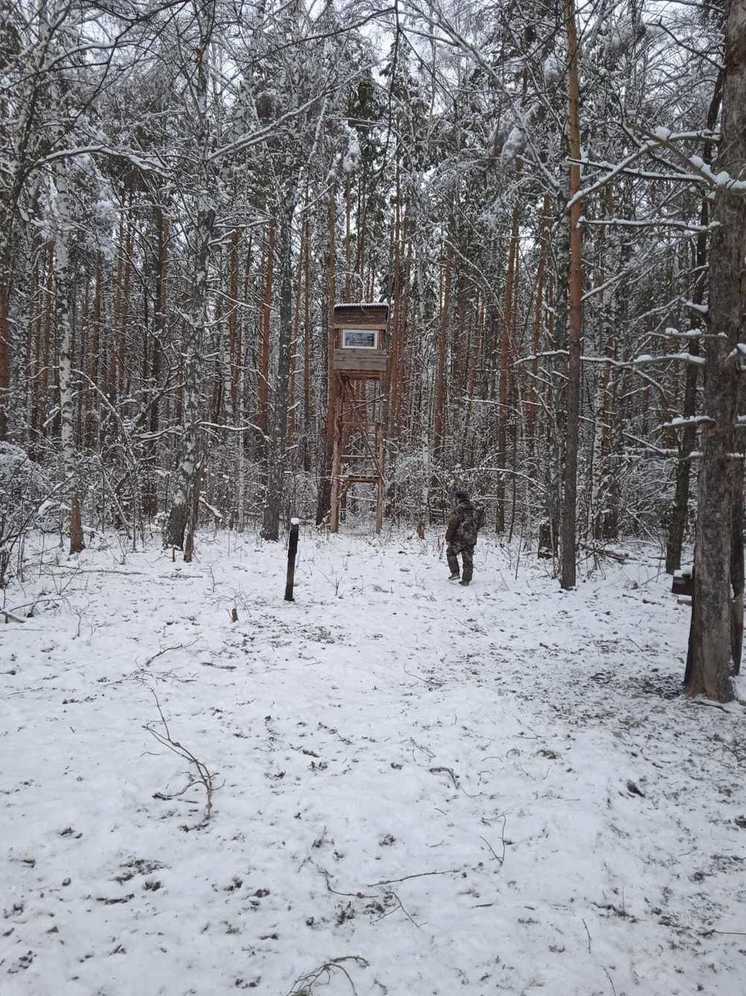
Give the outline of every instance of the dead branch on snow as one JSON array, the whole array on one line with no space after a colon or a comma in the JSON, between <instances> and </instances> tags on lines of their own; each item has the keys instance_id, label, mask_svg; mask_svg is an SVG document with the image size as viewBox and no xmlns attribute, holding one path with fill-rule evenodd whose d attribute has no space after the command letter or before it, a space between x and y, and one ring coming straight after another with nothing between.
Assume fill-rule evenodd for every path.
<instances>
[{"instance_id":1,"label":"dead branch on snow","mask_svg":"<svg viewBox=\"0 0 746 996\"><path fill-rule=\"evenodd\" d=\"M202 820L194 826L190 827L185 825L180 828L187 831L202 829L208 824L212 814L215 772L211 772L204 763L200 760L186 747L178 741L173 739L156 692L151 687L151 692L155 701L163 731L157 729L153 723L147 723L143 726L162 746L176 754L187 762L195 772L195 776L179 791L171 794L155 793L154 798L169 800L178 798L195 785L202 785L205 791L206 797L205 808Z\"/></svg>"}]
</instances>

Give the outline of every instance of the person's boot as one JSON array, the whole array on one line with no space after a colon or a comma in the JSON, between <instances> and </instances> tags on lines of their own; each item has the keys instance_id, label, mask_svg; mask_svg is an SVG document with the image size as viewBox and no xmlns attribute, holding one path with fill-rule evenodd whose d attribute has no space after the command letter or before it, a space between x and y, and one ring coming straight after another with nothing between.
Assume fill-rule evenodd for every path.
<instances>
[{"instance_id":1,"label":"person's boot","mask_svg":"<svg viewBox=\"0 0 746 996\"><path fill-rule=\"evenodd\" d=\"M461 587L462 586L468 586L470 583L470 579L463 578L460 582Z\"/></svg>"},{"instance_id":2,"label":"person's boot","mask_svg":"<svg viewBox=\"0 0 746 996\"><path fill-rule=\"evenodd\" d=\"M449 576L448 580L451 581L456 581L460 579L460 575L458 573L454 573Z\"/></svg>"}]
</instances>

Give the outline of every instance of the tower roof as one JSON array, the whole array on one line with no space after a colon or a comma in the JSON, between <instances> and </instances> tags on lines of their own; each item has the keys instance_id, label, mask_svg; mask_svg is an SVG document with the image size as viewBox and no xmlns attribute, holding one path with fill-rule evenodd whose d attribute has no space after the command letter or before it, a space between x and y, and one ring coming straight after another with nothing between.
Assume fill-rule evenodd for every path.
<instances>
[{"instance_id":1,"label":"tower roof","mask_svg":"<svg viewBox=\"0 0 746 996\"><path fill-rule=\"evenodd\" d=\"M334 306L334 326L339 327L351 328L360 327L367 327L382 328L386 326L388 315L388 305L384 303L364 303L350 303L338 304Z\"/></svg>"}]
</instances>

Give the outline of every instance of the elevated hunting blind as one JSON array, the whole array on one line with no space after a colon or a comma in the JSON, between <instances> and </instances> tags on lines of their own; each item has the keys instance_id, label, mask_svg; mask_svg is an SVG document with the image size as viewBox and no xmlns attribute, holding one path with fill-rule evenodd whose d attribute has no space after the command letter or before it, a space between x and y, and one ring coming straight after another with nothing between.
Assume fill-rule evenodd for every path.
<instances>
[{"instance_id":1,"label":"elevated hunting blind","mask_svg":"<svg viewBox=\"0 0 746 996\"><path fill-rule=\"evenodd\" d=\"M341 509L346 503L349 490L355 485L373 486L374 497L360 500L372 500L376 507L376 531L382 529L384 492L383 385L387 370L386 334L388 318L388 305L379 303L339 304L334 307L333 324L334 347L333 351L330 405L334 412L334 429L330 525L333 532L338 531Z\"/></svg>"},{"instance_id":2,"label":"elevated hunting blind","mask_svg":"<svg viewBox=\"0 0 746 996\"><path fill-rule=\"evenodd\" d=\"M356 379L380 379L385 375L387 367L386 341L386 328L388 316L388 305L377 304L342 304L334 307L335 346L333 360L334 372Z\"/></svg>"}]
</instances>

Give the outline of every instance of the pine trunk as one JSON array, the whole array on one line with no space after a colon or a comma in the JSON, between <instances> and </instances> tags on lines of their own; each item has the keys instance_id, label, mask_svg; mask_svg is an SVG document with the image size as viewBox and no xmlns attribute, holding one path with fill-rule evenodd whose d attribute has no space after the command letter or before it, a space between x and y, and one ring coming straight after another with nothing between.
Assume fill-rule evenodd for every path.
<instances>
[{"instance_id":1,"label":"pine trunk","mask_svg":"<svg viewBox=\"0 0 746 996\"><path fill-rule=\"evenodd\" d=\"M579 222L582 212L582 205L578 199L569 209L569 249L567 346L568 352L566 399L566 436L560 529L561 533L561 588L566 589L574 588L576 582L577 502L577 473L581 384L582 310L583 273L582 252L583 237ZM565 21L568 45L568 142L571 161L569 191L570 199L579 192L581 180L579 162L581 155L579 108L579 59L574 0L565 0Z\"/></svg>"},{"instance_id":2,"label":"pine trunk","mask_svg":"<svg viewBox=\"0 0 746 996\"><path fill-rule=\"evenodd\" d=\"M260 336L260 357L258 377L258 405L257 424L264 438L260 439L260 448L264 453L269 425L269 392L272 314L275 238L275 226L273 222L268 227L266 238L263 299L261 309Z\"/></svg>"},{"instance_id":3,"label":"pine trunk","mask_svg":"<svg viewBox=\"0 0 746 996\"><path fill-rule=\"evenodd\" d=\"M734 605L742 600L743 551L733 540L734 509L740 510L743 475L742 457L734 457L735 430L740 382L737 345L744 339L744 303L746 299L746 196L720 183L715 191L709 277L709 337L706 341L704 380L704 413L710 420L703 429L695 551L694 589L686 685L689 696L703 695L721 702L734 698L730 675L737 658L732 645ZM735 180L744 180L746 157L746 0L732 0L726 25L725 78L723 93L722 135L716 173L727 172Z\"/></svg>"},{"instance_id":4,"label":"pine trunk","mask_svg":"<svg viewBox=\"0 0 746 996\"><path fill-rule=\"evenodd\" d=\"M11 360L11 346L9 312L9 289L4 282L0 289L0 443L7 438L9 421Z\"/></svg>"},{"instance_id":5,"label":"pine trunk","mask_svg":"<svg viewBox=\"0 0 746 996\"><path fill-rule=\"evenodd\" d=\"M304 256L303 269L304 311L304 355L303 378L303 471L308 472L311 466L311 425L313 416L312 407L311 379L312 375L312 341L310 296L311 292L310 283L310 220L306 217L304 228ZM306 211L309 209L306 203Z\"/></svg>"},{"instance_id":6,"label":"pine trunk","mask_svg":"<svg viewBox=\"0 0 746 996\"><path fill-rule=\"evenodd\" d=\"M510 240L509 244L503 314L503 325L500 344L499 380L497 435L497 451L498 473L496 492L496 531L501 534L505 528L505 504L508 426L511 413L510 401L511 393L511 359L513 350L512 341L514 321L515 296L514 291L516 268L518 253L518 234L520 214L519 204L515 203L513 209Z\"/></svg>"},{"instance_id":7,"label":"pine trunk","mask_svg":"<svg viewBox=\"0 0 746 996\"><path fill-rule=\"evenodd\" d=\"M535 443L535 430L540 402L540 394L537 387L538 367L538 354L541 350L544 319L544 299L547 257L549 252L551 224L550 209L550 198L547 193L544 197L542 212L539 224L540 242L533 315L532 342L531 382L528 394L527 425L527 443L529 451L533 451Z\"/></svg>"},{"instance_id":8,"label":"pine trunk","mask_svg":"<svg viewBox=\"0 0 746 996\"><path fill-rule=\"evenodd\" d=\"M437 346L437 361L435 379L435 405L433 425L434 447L434 458L436 462L442 459L445 447L447 386L446 371L452 271L451 256L447 251L443 264L443 290Z\"/></svg>"},{"instance_id":9,"label":"pine trunk","mask_svg":"<svg viewBox=\"0 0 746 996\"><path fill-rule=\"evenodd\" d=\"M262 538L274 541L278 540L284 489L284 478L287 461L288 410L289 392L290 354L292 342L292 223L294 211L294 202L291 194L287 194L280 230L280 302L278 355L276 385L273 398L268 457L267 494L263 517Z\"/></svg>"},{"instance_id":10,"label":"pine trunk","mask_svg":"<svg viewBox=\"0 0 746 996\"><path fill-rule=\"evenodd\" d=\"M322 362L324 369L327 405L324 436L320 452L319 482L316 521L317 525L321 524L329 512L331 505L331 476L335 429L336 389L336 380L333 368L334 336L333 316L336 293L336 194L333 188L328 194L327 213L327 245L325 283L325 303L322 316L322 337L323 351Z\"/></svg>"},{"instance_id":11,"label":"pine trunk","mask_svg":"<svg viewBox=\"0 0 746 996\"><path fill-rule=\"evenodd\" d=\"M672 574L681 567L682 551L688 520L691 467L691 455L696 445L696 427L688 426L681 432L675 478L675 492L668 531L666 554L666 571ZM695 416L696 409L699 366L693 362L686 365L683 413L685 418ZM709 200L704 196L700 211L700 224L703 230L697 237L695 262L698 273L703 272L706 265L708 238L706 230L709 222ZM723 74L721 70L717 80L707 119L707 129L713 131L717 124L722 98ZM704 302L705 278L698 276L692 300L700 305ZM712 142L708 138L704 144L702 159L709 165L712 160ZM695 339L689 343L689 353L694 356L700 356L699 342Z\"/></svg>"}]
</instances>

